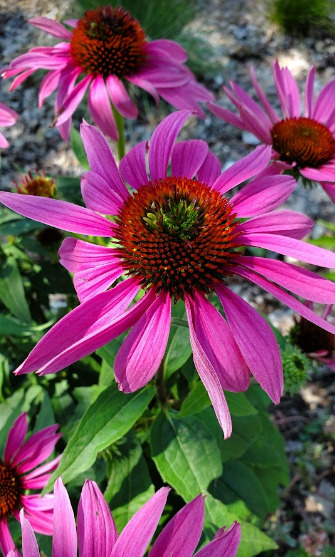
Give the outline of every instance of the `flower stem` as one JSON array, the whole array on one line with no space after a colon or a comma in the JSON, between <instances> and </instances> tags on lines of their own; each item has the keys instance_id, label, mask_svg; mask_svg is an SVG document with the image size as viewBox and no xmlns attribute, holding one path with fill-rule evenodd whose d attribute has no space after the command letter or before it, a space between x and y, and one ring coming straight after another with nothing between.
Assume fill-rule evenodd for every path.
<instances>
[{"instance_id":1,"label":"flower stem","mask_svg":"<svg viewBox=\"0 0 335 557\"><path fill-rule=\"evenodd\" d=\"M118 131L119 135L119 139L117 142L118 154L119 162L124 157L125 153L125 142L124 123L124 119L114 106L113 104L112 106L113 114L114 116Z\"/></svg>"}]
</instances>

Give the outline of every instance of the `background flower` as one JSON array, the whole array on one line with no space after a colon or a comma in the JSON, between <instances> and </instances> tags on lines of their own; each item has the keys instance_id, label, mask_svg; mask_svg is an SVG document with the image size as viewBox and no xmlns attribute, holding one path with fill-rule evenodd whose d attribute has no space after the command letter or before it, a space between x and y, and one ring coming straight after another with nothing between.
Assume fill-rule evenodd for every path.
<instances>
[{"instance_id":1,"label":"background flower","mask_svg":"<svg viewBox=\"0 0 335 557\"><path fill-rule=\"evenodd\" d=\"M171 324L171 301L182 300L185 304L195 365L210 397L219 422L226 436L231 435L231 420L223 389L235 392L246 391L251 372L275 403L279 402L283 388L282 365L278 345L272 329L256 310L226 286L231 276L238 275L259 285L297 312L326 330L335 333L335 327L284 290L313 301L327 304L335 301L335 285L311 272L279 260L243 255L242 247L252 246L264 248L320 266L335 267L335 254L300 241L314 225L310 219L292 211L271 212L289 196L295 184L290 176L272 175L271 167L267 168L271 147L261 147L223 172L219 162L202 140L174 143L184 122L191 115L187 110L169 115L157 128L152 137L148 153L149 178L146 168L147 142L139 143L121 160L119 172L107 141L94 127L83 124L82 135L91 170L83 175L82 192L87 208L52 199L0 192L0 201L23 215L74 233L113 238L113 247L97 245L68 237L60 248L61 263L74 275L75 285L81 304L57 323L37 345L15 373L20 374L36 371L41 375L57 372L132 328L117 354L114 364L115 377L121 391L133 392L147 384L155 374L164 355ZM226 192L258 173L262 173L228 201ZM226 318L214 307L207 296L215 292L221 302ZM141 286L146 294L130 307ZM123 274L125 279L112 289L106 290ZM113 223L96 212L116 216ZM134 193L128 192L125 182L132 186ZM170 160L172 176L166 176Z\"/></svg>"},{"instance_id":2,"label":"background flower","mask_svg":"<svg viewBox=\"0 0 335 557\"><path fill-rule=\"evenodd\" d=\"M57 89L55 104L55 123L62 137L68 141L71 125L72 115L82 100L87 89L89 110L95 124L107 135L113 139L118 140L118 131L110 102L124 118L137 118L138 109L130 98L125 87L126 81L148 91L158 103L159 95L175 107L196 110L200 115L205 116L198 103L213 100L214 96L204 87L196 82L194 75L184 64L187 58L187 54L182 47L173 41L164 39L148 41L138 21L122 8L106 6L105 7L87 11L81 19L66 23L74 28L70 30L59 23L44 17L32 18L29 23L63 40L53 47L42 47L31 49L28 53L17 57L3 73L4 78L16 76L10 89L13 90L35 71L41 69L49 70L42 82L39 94L39 107L43 105L44 99ZM76 81L82 75L81 81Z\"/></svg>"},{"instance_id":3,"label":"background flower","mask_svg":"<svg viewBox=\"0 0 335 557\"><path fill-rule=\"evenodd\" d=\"M278 159L283 163L282 169L296 169L305 179L320 182L331 199L335 203L335 111L334 107L335 89L335 79L326 85L314 101L314 79L315 69L311 68L306 81L303 113L301 115L301 104L298 86L288 68L280 68L277 60L274 64L273 73L278 98L283 116L279 116L268 100L256 78L253 67L251 67L251 79L262 107L234 81L230 81L230 89L224 85L223 89L238 111L238 115L216 104L209 103L208 108L218 117L239 128L254 134L261 142L273 146L273 158Z\"/></svg>"},{"instance_id":4,"label":"background flower","mask_svg":"<svg viewBox=\"0 0 335 557\"><path fill-rule=\"evenodd\" d=\"M55 484L54 532L52 550L52 557L77 557L77 537L78 535L79 557L143 557L157 526L165 505L170 488L162 488L147 501L128 522L119 536L111 512L100 490L95 482L86 480L82 492L78 508L77 523L77 533L72 507L66 490L60 477ZM184 506L169 522L158 537L149 553L149 557L192 557L201 535L204 521L204 498L200 495ZM239 545L241 532L240 525L235 522L226 532L224 528L218 531L213 541L195 554L199 557L208 557L215 554L225 557L235 557ZM23 557L39 557L39 549L29 521L22 510L20 514L22 534ZM15 557L14 552L10 552L6 557Z\"/></svg>"},{"instance_id":5,"label":"background flower","mask_svg":"<svg viewBox=\"0 0 335 557\"><path fill-rule=\"evenodd\" d=\"M18 114L8 107L2 103L0 103L0 126L9 127L15 124L18 118ZM9 145L8 141L5 138L1 132L0 134L0 147L3 148L7 148Z\"/></svg>"},{"instance_id":6,"label":"background flower","mask_svg":"<svg viewBox=\"0 0 335 557\"><path fill-rule=\"evenodd\" d=\"M51 474L57 467L61 457L59 456L41 466L42 462L50 456L61 434L57 433L58 425L49 426L32 435L28 440L24 441L27 433L28 425L26 413L22 413L15 421L13 426L9 431L4 453L4 458L0 462L0 549L4 555L13 550L14 555L19 555L14 545L8 526L8 516L12 515L19 521L19 510L23 508L30 522L32 528L37 532L48 535L53 533L53 508L54 500L52 495L47 495L43 498L38 494L26 494L26 490L42 490L47 483Z\"/></svg>"}]
</instances>

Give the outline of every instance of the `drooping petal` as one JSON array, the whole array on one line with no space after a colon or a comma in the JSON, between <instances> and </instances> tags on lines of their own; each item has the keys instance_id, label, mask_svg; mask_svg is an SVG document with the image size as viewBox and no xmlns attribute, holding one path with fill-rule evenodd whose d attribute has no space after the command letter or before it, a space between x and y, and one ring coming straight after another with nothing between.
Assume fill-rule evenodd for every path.
<instances>
[{"instance_id":1,"label":"drooping petal","mask_svg":"<svg viewBox=\"0 0 335 557\"><path fill-rule=\"evenodd\" d=\"M0 126L11 126L15 124L18 118L18 114L14 111L2 103L0 103Z\"/></svg>"},{"instance_id":2,"label":"drooping petal","mask_svg":"<svg viewBox=\"0 0 335 557\"><path fill-rule=\"evenodd\" d=\"M120 173L124 180L135 189L139 189L142 185L146 185L148 182L148 178L146 168L146 163L145 156L148 149L148 145L147 141L142 141L131 149L129 151L122 159L120 162Z\"/></svg>"},{"instance_id":3,"label":"drooping petal","mask_svg":"<svg viewBox=\"0 0 335 557\"><path fill-rule=\"evenodd\" d=\"M322 182L321 185L325 191L332 201L334 204L335 202L335 183L331 184L333 183Z\"/></svg>"},{"instance_id":4,"label":"drooping petal","mask_svg":"<svg viewBox=\"0 0 335 557\"><path fill-rule=\"evenodd\" d=\"M275 234L261 233L248 233L239 236L239 241L246 245L264 248L296 259L302 261L323 267L331 268L335 268L335 253L331 252L328 250L318 247L312 245L293 238L288 237Z\"/></svg>"},{"instance_id":5,"label":"drooping petal","mask_svg":"<svg viewBox=\"0 0 335 557\"><path fill-rule=\"evenodd\" d=\"M114 368L115 378L119 385L119 389L125 392L133 392L146 385L156 372L161 362L164 355L170 329L171 317L171 300L169 294L161 293L135 325L120 348L116 356L114 363Z\"/></svg>"},{"instance_id":6,"label":"drooping petal","mask_svg":"<svg viewBox=\"0 0 335 557\"><path fill-rule=\"evenodd\" d=\"M6 515L0 519L0 549L3 555L7 555L12 549L15 557L20 557L20 553L16 548L8 527L7 515Z\"/></svg>"},{"instance_id":7,"label":"drooping petal","mask_svg":"<svg viewBox=\"0 0 335 557\"><path fill-rule=\"evenodd\" d=\"M205 387L211 400L216 416L226 439L232 434L232 427L229 409L225 398L223 392L221 384L217 374L215 370L203 349L197 337L195 327L194 304L192 298L185 297L185 305L190 332L190 340L193 354L194 364Z\"/></svg>"},{"instance_id":8,"label":"drooping petal","mask_svg":"<svg viewBox=\"0 0 335 557\"><path fill-rule=\"evenodd\" d=\"M113 548L110 557L143 557L149 543L153 535L158 523L166 502L167 496L170 490L169 488L163 487L152 496L136 513L130 520L122 531Z\"/></svg>"},{"instance_id":9,"label":"drooping petal","mask_svg":"<svg viewBox=\"0 0 335 557\"><path fill-rule=\"evenodd\" d=\"M40 464L50 456L57 442L61 438L61 434L56 434L56 431L60 425L56 424L39 431L33 434L18 450L12 462L12 466L15 466L20 474L22 474L34 468Z\"/></svg>"},{"instance_id":10,"label":"drooping petal","mask_svg":"<svg viewBox=\"0 0 335 557\"><path fill-rule=\"evenodd\" d=\"M22 485L24 489L43 489L47 483L50 477L52 472L57 468L60 461L62 455L59 456L43 465L36 468L28 474L24 475L21 479Z\"/></svg>"},{"instance_id":11,"label":"drooping petal","mask_svg":"<svg viewBox=\"0 0 335 557\"><path fill-rule=\"evenodd\" d=\"M243 255L235 260L237 264L247 268L261 275L296 294L297 295L314 302L328 304L335 303L335 284L329 281L313 272L282 261L266 258Z\"/></svg>"},{"instance_id":12,"label":"drooping petal","mask_svg":"<svg viewBox=\"0 0 335 557\"><path fill-rule=\"evenodd\" d=\"M74 285L79 299L81 303L93 298L98 294L107 290L115 281L118 278L123 274L124 270L120 266L120 262L112 260L109 264L97 266L93 268L77 272L74 278Z\"/></svg>"},{"instance_id":13,"label":"drooping petal","mask_svg":"<svg viewBox=\"0 0 335 557\"><path fill-rule=\"evenodd\" d=\"M12 460L23 442L27 433L28 427L27 414L24 412L16 419L8 434L7 440L4 453L4 463L7 464Z\"/></svg>"},{"instance_id":14,"label":"drooping petal","mask_svg":"<svg viewBox=\"0 0 335 557\"><path fill-rule=\"evenodd\" d=\"M108 184L115 189L116 193L124 200L129 196L128 192L126 187L121 178L112 152L106 139L94 126L91 126L84 121L81 125L81 135L88 159L91 170L95 172L105 179Z\"/></svg>"},{"instance_id":15,"label":"drooping petal","mask_svg":"<svg viewBox=\"0 0 335 557\"><path fill-rule=\"evenodd\" d=\"M333 325L316 314L304 304L295 299L280 288L261 276L248 269L239 269L235 271L241 276L248 279L257 284L275 296L279 300L311 322L333 334L335 334L335 326Z\"/></svg>"},{"instance_id":16,"label":"drooping petal","mask_svg":"<svg viewBox=\"0 0 335 557\"><path fill-rule=\"evenodd\" d=\"M113 236L113 229L115 225L103 217L87 209L65 201L31 195L23 195L15 193L4 192L0 192L0 201L9 208L24 216L51 226L67 231L80 234L109 237Z\"/></svg>"},{"instance_id":17,"label":"drooping petal","mask_svg":"<svg viewBox=\"0 0 335 557\"><path fill-rule=\"evenodd\" d=\"M323 165L318 168L311 168L307 167L299 169L301 174L307 178L313 181L322 182L328 182L326 181L334 182L335 170L335 160L333 160L328 163Z\"/></svg>"},{"instance_id":18,"label":"drooping petal","mask_svg":"<svg viewBox=\"0 0 335 557\"><path fill-rule=\"evenodd\" d=\"M40 554L36 538L32 528L29 522L24 515L24 509L21 509L20 514L20 519L22 534L22 551L24 557L40 557Z\"/></svg>"},{"instance_id":19,"label":"drooping petal","mask_svg":"<svg viewBox=\"0 0 335 557\"><path fill-rule=\"evenodd\" d=\"M55 124L57 127L64 123L70 118L77 108L82 100L89 85L92 79L92 75L87 75L74 87L60 108L58 114Z\"/></svg>"},{"instance_id":20,"label":"drooping petal","mask_svg":"<svg viewBox=\"0 0 335 557\"><path fill-rule=\"evenodd\" d=\"M202 182L203 182L210 187L212 186L221 173L221 164L219 160L212 152L208 151L208 152L204 161L197 173L197 179Z\"/></svg>"},{"instance_id":21,"label":"drooping petal","mask_svg":"<svg viewBox=\"0 0 335 557\"><path fill-rule=\"evenodd\" d=\"M244 129L245 127L243 122L240 117L231 111L226 109L223 107L216 104L212 102L209 102L207 106L212 113L217 116L221 119L240 129Z\"/></svg>"},{"instance_id":22,"label":"drooping petal","mask_svg":"<svg viewBox=\"0 0 335 557\"><path fill-rule=\"evenodd\" d=\"M86 480L82 492L79 503L77 515L78 543L80 557L110 557L111 552L117 538L117 530L109 507L97 485L94 481Z\"/></svg>"},{"instance_id":23,"label":"drooping petal","mask_svg":"<svg viewBox=\"0 0 335 557\"><path fill-rule=\"evenodd\" d=\"M187 53L184 48L174 41L166 39L158 39L149 42L146 46L146 51L149 56L153 58L158 57L159 59L163 59L165 54L169 60L173 60L182 63L186 62L187 58Z\"/></svg>"},{"instance_id":24,"label":"drooping petal","mask_svg":"<svg viewBox=\"0 0 335 557\"><path fill-rule=\"evenodd\" d=\"M153 97L155 101L157 105L159 101L159 96L156 87L153 86L151 82L137 75L132 75L134 76L127 76L126 79L133 84L141 88L146 91L153 96Z\"/></svg>"},{"instance_id":25,"label":"drooping petal","mask_svg":"<svg viewBox=\"0 0 335 557\"><path fill-rule=\"evenodd\" d=\"M180 110L191 110L200 118L204 119L206 115L198 103L200 102L213 101L215 97L205 87L195 81L195 80L191 74L188 82L181 87L158 87L158 94L173 106Z\"/></svg>"},{"instance_id":26,"label":"drooping petal","mask_svg":"<svg viewBox=\"0 0 335 557\"><path fill-rule=\"evenodd\" d=\"M271 146L259 146L250 154L242 158L242 159L235 163L222 173L214 183L212 187L222 194L225 193L237 185L257 174L267 166L271 156Z\"/></svg>"},{"instance_id":27,"label":"drooping petal","mask_svg":"<svg viewBox=\"0 0 335 557\"><path fill-rule=\"evenodd\" d=\"M203 164L208 153L208 146L206 142L201 140L190 140L188 141L176 143L173 148L171 158L171 168L172 176L179 176L192 179L197 173L199 169Z\"/></svg>"},{"instance_id":28,"label":"drooping petal","mask_svg":"<svg viewBox=\"0 0 335 557\"><path fill-rule=\"evenodd\" d=\"M201 494L183 507L167 524L157 538L149 554L149 557L177 557L192 557L201 536L204 520L204 498Z\"/></svg>"},{"instance_id":29,"label":"drooping petal","mask_svg":"<svg viewBox=\"0 0 335 557\"><path fill-rule=\"evenodd\" d=\"M244 233L249 234L261 233L269 234L273 233L291 237L300 240L310 233L314 225L314 223L309 217L291 210L283 210L275 212L265 213L258 216L254 217L240 225L238 229Z\"/></svg>"},{"instance_id":30,"label":"drooping petal","mask_svg":"<svg viewBox=\"0 0 335 557\"><path fill-rule=\"evenodd\" d=\"M149 165L151 182L160 178L165 178L170 157L173 145L184 123L192 113L189 111L178 111L180 112L175 112L166 117L156 128L151 138L149 150Z\"/></svg>"},{"instance_id":31,"label":"drooping petal","mask_svg":"<svg viewBox=\"0 0 335 557\"><path fill-rule=\"evenodd\" d=\"M223 528L217 532L213 541L206 545L205 547L195 554L195 557L235 557L238 550L239 545L241 537L241 528L240 523L234 522L232 526L227 530Z\"/></svg>"},{"instance_id":32,"label":"drooping petal","mask_svg":"<svg viewBox=\"0 0 335 557\"><path fill-rule=\"evenodd\" d=\"M119 135L108 94L103 77L99 75L93 79L89 90L88 103L90 113L94 122L104 134L116 141L119 139Z\"/></svg>"},{"instance_id":33,"label":"drooping petal","mask_svg":"<svg viewBox=\"0 0 335 557\"><path fill-rule=\"evenodd\" d=\"M35 17L28 20L30 24L48 33L59 38L70 41L72 37L72 32L68 30L60 23L54 20L42 16L40 17Z\"/></svg>"},{"instance_id":34,"label":"drooping petal","mask_svg":"<svg viewBox=\"0 0 335 557\"><path fill-rule=\"evenodd\" d=\"M122 206L123 202L121 198L103 177L93 171L88 171L83 174L81 182L81 191L86 207L91 210L107 215L116 215L118 211Z\"/></svg>"},{"instance_id":35,"label":"drooping petal","mask_svg":"<svg viewBox=\"0 0 335 557\"><path fill-rule=\"evenodd\" d=\"M136 71L136 78L148 81L156 88L162 87L163 88L179 88L186 84L190 78L188 67L165 60L163 61L156 59L151 59L140 69ZM130 76L123 76L128 80Z\"/></svg>"},{"instance_id":36,"label":"drooping petal","mask_svg":"<svg viewBox=\"0 0 335 557\"><path fill-rule=\"evenodd\" d=\"M41 109L45 99L55 91L59 83L61 74L60 70L56 70L47 73L44 77L41 84L39 91L38 104Z\"/></svg>"},{"instance_id":37,"label":"drooping petal","mask_svg":"<svg viewBox=\"0 0 335 557\"><path fill-rule=\"evenodd\" d=\"M62 243L58 253L60 257L60 263L70 272L75 273L102 265L117 261L114 255L114 250L111 248L90 243L71 237L67 237Z\"/></svg>"},{"instance_id":38,"label":"drooping petal","mask_svg":"<svg viewBox=\"0 0 335 557\"><path fill-rule=\"evenodd\" d=\"M109 96L112 102L116 109L123 117L131 119L136 118L138 114L138 110L135 104L131 100L122 82L118 77L114 75L109 75L106 80L106 85Z\"/></svg>"},{"instance_id":39,"label":"drooping petal","mask_svg":"<svg viewBox=\"0 0 335 557\"><path fill-rule=\"evenodd\" d=\"M54 530L53 529L53 510L51 509L47 511L43 510L42 511L34 510L33 514L27 513L27 517L34 531L41 534L49 536L53 535ZM13 515L18 519L18 518L13 511Z\"/></svg>"},{"instance_id":40,"label":"drooping petal","mask_svg":"<svg viewBox=\"0 0 335 557\"><path fill-rule=\"evenodd\" d=\"M273 176L267 176L263 178L257 178L246 185L236 194L232 197L230 201L237 213L239 217L245 218L257 216L265 212L271 211L283 204L292 192L296 185L295 180L289 176L283 175L277 175Z\"/></svg>"},{"instance_id":41,"label":"drooping petal","mask_svg":"<svg viewBox=\"0 0 335 557\"><path fill-rule=\"evenodd\" d=\"M278 403L283 391L283 374L281 358L279 348L274 334L270 327L261 315L246 302L230 290L225 285L217 285L215 289L223 306L228 322L236 341L251 372L264 390L276 404Z\"/></svg>"},{"instance_id":42,"label":"drooping petal","mask_svg":"<svg viewBox=\"0 0 335 557\"><path fill-rule=\"evenodd\" d=\"M225 320L218 310L203 296L195 294L192 301L192 305L194 325L194 330L199 344L214 368L223 389L235 392L245 391L248 387L250 378L250 373L245 361Z\"/></svg>"},{"instance_id":43,"label":"drooping petal","mask_svg":"<svg viewBox=\"0 0 335 557\"><path fill-rule=\"evenodd\" d=\"M17 369L15 373L20 374L35 371L42 375L49 373L54 373L94 351L131 327L141 314L145 311L152 300L152 296L142 298L129 312L125 311L139 290L138 284L131 278L118 285L110 291L101 293L77 307L59 321L37 344L24 362Z\"/></svg>"},{"instance_id":44,"label":"drooping petal","mask_svg":"<svg viewBox=\"0 0 335 557\"><path fill-rule=\"evenodd\" d=\"M54 489L54 526L52 548L52 557L76 557L77 553L77 539L74 514L73 511L68 494L64 486L61 478L57 478Z\"/></svg>"}]
</instances>

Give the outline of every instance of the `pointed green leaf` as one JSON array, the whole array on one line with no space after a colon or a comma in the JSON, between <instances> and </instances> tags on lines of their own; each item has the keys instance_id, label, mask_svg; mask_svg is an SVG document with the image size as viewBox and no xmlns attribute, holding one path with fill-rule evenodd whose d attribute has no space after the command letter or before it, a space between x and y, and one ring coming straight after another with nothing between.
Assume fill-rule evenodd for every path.
<instances>
[{"instance_id":1,"label":"pointed green leaf","mask_svg":"<svg viewBox=\"0 0 335 557\"><path fill-rule=\"evenodd\" d=\"M21 275L20 275L16 261L13 257L8 257L5 263L0 270L0 297L5 305L11 312L16 317L24 323L31 323L31 317L28 305L25 296Z\"/></svg>"}]
</instances>

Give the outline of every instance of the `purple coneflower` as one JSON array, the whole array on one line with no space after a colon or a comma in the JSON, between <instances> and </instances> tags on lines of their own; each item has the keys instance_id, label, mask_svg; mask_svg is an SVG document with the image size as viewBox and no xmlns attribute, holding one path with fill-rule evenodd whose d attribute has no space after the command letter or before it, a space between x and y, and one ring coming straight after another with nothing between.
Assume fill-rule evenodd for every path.
<instances>
[{"instance_id":1,"label":"purple coneflower","mask_svg":"<svg viewBox=\"0 0 335 557\"><path fill-rule=\"evenodd\" d=\"M56 482L54 493L55 502L54 519L54 531L52 549L52 557L77 557L77 544L80 557L143 557L157 526L165 505L169 489L165 487L156 492L136 513L130 520L119 536L110 510L96 482L87 480L84 485L78 507L77 528L69 497L60 477ZM147 557L192 557L200 539L204 521L204 497L199 495L179 511L164 528L154 543ZM241 528L236 521L228 530L220 529L213 540L197 553L195 557L235 557L240 542ZM29 520L22 510L20 514L22 533L22 546L23 557L40 557L38 545ZM6 557L16 557L15 552L10 552Z\"/></svg>"},{"instance_id":2,"label":"purple coneflower","mask_svg":"<svg viewBox=\"0 0 335 557\"><path fill-rule=\"evenodd\" d=\"M8 516L12 515L19 521L19 511L23 508L34 531L51 536L53 529L53 513L54 499L53 495L47 495L42 498L39 494L27 494L27 490L42 490L46 485L52 472L57 468L61 457L59 456L45 464L41 465L51 454L61 434L57 433L58 425L49 426L32 435L28 440L24 441L27 433L28 425L26 413L22 413L15 421L8 434L3 460L0 459L0 549L4 555L13 549L13 555L19 556L14 544L8 525Z\"/></svg>"},{"instance_id":3,"label":"purple coneflower","mask_svg":"<svg viewBox=\"0 0 335 557\"><path fill-rule=\"evenodd\" d=\"M251 79L262 107L234 81L230 81L230 89L224 85L224 91L238 110L238 115L216 104L209 103L209 109L220 118L237 127L253 134L263 143L272 146L273 152L273 158L282 162L282 169L295 169L305 178L311 181L319 182L334 203L335 199L335 79L326 85L314 101L314 66L310 71L306 80L305 90L304 107L302 112L299 90L296 82L288 68L280 68L277 60L273 69L274 81L282 113L280 117L268 100L256 78L253 67L251 67Z\"/></svg>"},{"instance_id":4,"label":"purple coneflower","mask_svg":"<svg viewBox=\"0 0 335 557\"><path fill-rule=\"evenodd\" d=\"M14 111L2 103L0 103L0 127L9 127L15 124L18 118L18 114ZM0 148L6 148L10 145L9 144L5 137L4 137L2 133L0 133Z\"/></svg>"},{"instance_id":5,"label":"purple coneflower","mask_svg":"<svg viewBox=\"0 0 335 557\"><path fill-rule=\"evenodd\" d=\"M39 95L39 107L43 105L44 99L57 89L55 104L55 123L62 137L68 141L71 126L72 116L88 89L88 105L93 121L104 133L113 139L118 140L118 131L111 105L125 118L137 118L138 109L130 98L125 86L127 82L147 91L158 101L160 96L176 108L196 110L200 115L205 116L198 103L214 100L214 96L204 87L196 82L194 75L184 64L187 59L187 54L181 46L173 41L164 39L148 41L138 21L120 7L105 6L87 11L80 20L73 20L66 22L70 29L57 22L44 17L37 17L30 20L31 24L61 39L61 42L52 47L41 47L35 48L13 60L3 73L4 78L16 76L11 88L12 91L34 72L40 69L49 70L41 84Z\"/></svg>"},{"instance_id":6,"label":"purple coneflower","mask_svg":"<svg viewBox=\"0 0 335 557\"><path fill-rule=\"evenodd\" d=\"M182 300L185 304L195 365L206 388L225 436L231 435L231 421L223 390L238 392L248 389L251 372L275 403L279 402L283 388L282 364L278 345L271 327L255 309L227 286L233 276L242 277L260 286L310 321L333 333L335 328L285 290L309 300L327 304L335 302L335 284L309 271L279 260L245 255L243 249L248 246L260 247L316 265L335 268L335 254L301 241L314 224L308 217L289 210L271 212L289 196L295 185L293 177L274 174L268 164L271 153L270 147L262 146L221 173L221 166L204 141L196 140L174 143L190 111L172 113L155 129L149 147L145 141L135 146L122 160L118 169L107 141L97 129L84 123L81 132L91 169L82 178L82 193L87 208L54 199L0 192L0 201L20 214L73 233L111 238L111 246L94 245L72 237L65 239L60 249L61 262L74 276L75 285L81 304L58 322L40 341L17 370L17 374L36 372L41 375L57 372L107 343L131 328L115 359L114 371L120 390L130 393L146 385L155 375L164 356L171 324L171 302ZM259 175L228 201L227 191L258 173ZM222 305L225 317L212 304L208 296L216 294ZM141 287L145 295L131 306ZM117 285L110 290L112 283L123 276ZM147 149L149 176L146 164ZM129 193L126 183L133 189Z\"/></svg>"}]
</instances>

